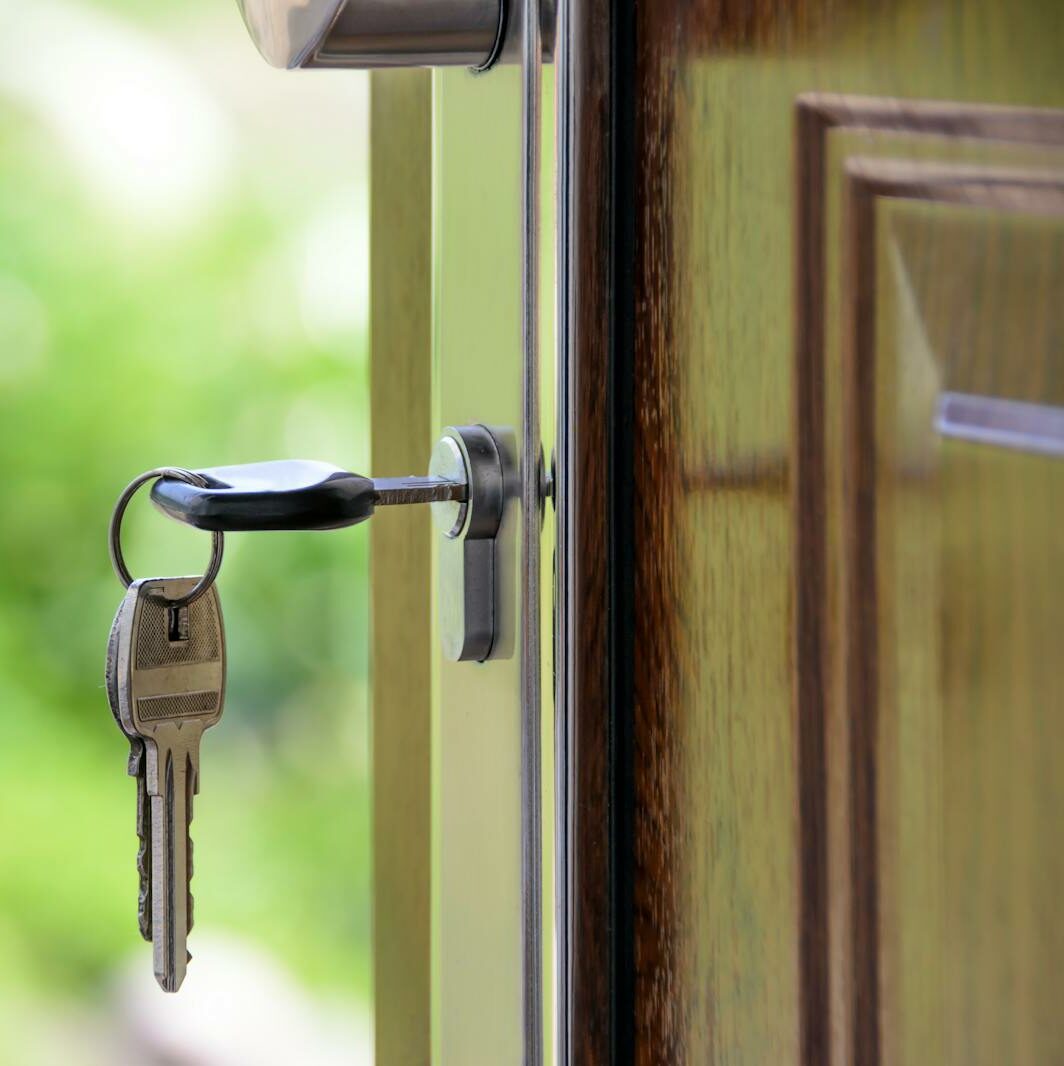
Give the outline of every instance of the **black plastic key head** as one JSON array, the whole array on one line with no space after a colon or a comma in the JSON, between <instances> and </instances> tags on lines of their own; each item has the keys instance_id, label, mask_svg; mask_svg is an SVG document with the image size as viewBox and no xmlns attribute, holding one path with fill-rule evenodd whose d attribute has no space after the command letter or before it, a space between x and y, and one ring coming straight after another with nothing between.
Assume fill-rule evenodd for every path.
<instances>
[{"instance_id":1,"label":"black plastic key head","mask_svg":"<svg viewBox=\"0 0 1064 1066\"><path fill-rule=\"evenodd\" d=\"M322 462L298 460L283 460L198 470L209 484L202 487L164 478L156 482L151 491L151 498L157 507L172 518L200 529L212 531L329 530L356 524L372 517L377 500L377 491L371 479Z\"/></svg>"}]
</instances>

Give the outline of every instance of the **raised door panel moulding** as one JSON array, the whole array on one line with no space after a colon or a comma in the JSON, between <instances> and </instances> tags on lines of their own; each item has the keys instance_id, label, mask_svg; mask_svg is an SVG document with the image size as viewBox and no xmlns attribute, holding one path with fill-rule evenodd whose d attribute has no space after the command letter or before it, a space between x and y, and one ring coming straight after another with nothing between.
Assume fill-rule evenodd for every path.
<instances>
[{"instance_id":1,"label":"raised door panel moulding","mask_svg":"<svg viewBox=\"0 0 1064 1066\"><path fill-rule=\"evenodd\" d=\"M843 160L842 262L844 421L842 432L847 464L843 542L851 613L844 625L848 839L839 842L848 854L848 946L840 952L831 944L828 889L832 881L823 836L828 819L830 695L828 529L827 382L829 186L837 175L828 148L833 131L910 136L1014 146L1064 147L1064 111L811 93L797 98L795 121L795 340L794 347L795 628L796 694L799 747L803 974L824 980L833 965L847 968L841 984L850 986L847 1025L854 1061L869 1065L880 1061L881 990L877 786L877 620L875 586L877 207L885 198L1049 216L1064 216L1064 171L849 156ZM959 398L943 393L936 427L952 437L1009 414L1009 429L1031 404L1000 408L1005 398ZM1059 423L1058 412L1040 410L1036 428ZM1028 417L1010 446L1017 447L1033 424ZM959 423L957 413L973 416Z\"/></svg>"}]
</instances>

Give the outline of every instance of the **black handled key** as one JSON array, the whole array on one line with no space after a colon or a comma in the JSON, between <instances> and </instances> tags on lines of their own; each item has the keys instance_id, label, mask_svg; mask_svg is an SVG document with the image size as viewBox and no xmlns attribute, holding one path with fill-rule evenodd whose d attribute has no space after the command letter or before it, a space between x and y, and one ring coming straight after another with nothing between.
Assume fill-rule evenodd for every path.
<instances>
[{"instance_id":1,"label":"black handled key","mask_svg":"<svg viewBox=\"0 0 1064 1066\"><path fill-rule=\"evenodd\" d=\"M203 530L227 532L282 530L331 530L357 524L371 517L377 506L466 500L467 490L465 483L432 476L373 479L321 462L300 460L286 460L197 470L208 482L202 487L162 477L151 489L152 502L170 517Z\"/></svg>"}]
</instances>

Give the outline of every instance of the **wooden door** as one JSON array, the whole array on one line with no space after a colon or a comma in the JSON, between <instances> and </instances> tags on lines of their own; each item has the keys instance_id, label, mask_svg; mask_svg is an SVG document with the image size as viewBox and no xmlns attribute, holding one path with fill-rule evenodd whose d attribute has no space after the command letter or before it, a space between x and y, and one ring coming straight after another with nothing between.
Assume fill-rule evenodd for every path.
<instances>
[{"instance_id":1,"label":"wooden door","mask_svg":"<svg viewBox=\"0 0 1064 1066\"><path fill-rule=\"evenodd\" d=\"M1064 392L1064 6L1040 0L754 3L737 0L572 0L561 27L563 381L560 486L560 654L565 731L565 1045L578 1063L1052 1063L1064 1060L1064 920L1056 903L1064 883L1059 837L1064 818L1064 686L1056 646L1064 624Z\"/></svg>"}]
</instances>

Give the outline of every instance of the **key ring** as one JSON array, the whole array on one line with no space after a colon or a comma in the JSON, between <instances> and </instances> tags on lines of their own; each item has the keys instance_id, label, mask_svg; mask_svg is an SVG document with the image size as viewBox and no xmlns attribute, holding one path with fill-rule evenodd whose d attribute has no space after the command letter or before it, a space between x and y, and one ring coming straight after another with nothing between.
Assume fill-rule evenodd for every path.
<instances>
[{"instance_id":1,"label":"key ring","mask_svg":"<svg viewBox=\"0 0 1064 1066\"><path fill-rule=\"evenodd\" d=\"M126 564L121 545L121 524L126 508L140 487L150 481L162 478L169 478L204 488L210 483L201 475L182 468L163 467L148 471L133 480L120 495L111 518L109 530L109 547L111 562L119 579L127 589L134 580ZM172 607L187 607L198 599L209 589L216 579L221 567L224 548L224 533L215 531L212 535L212 552L209 566L201 579L186 596L169 602Z\"/></svg>"}]
</instances>

